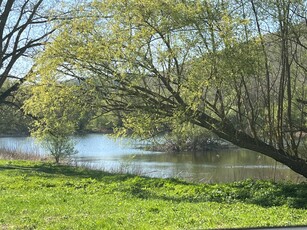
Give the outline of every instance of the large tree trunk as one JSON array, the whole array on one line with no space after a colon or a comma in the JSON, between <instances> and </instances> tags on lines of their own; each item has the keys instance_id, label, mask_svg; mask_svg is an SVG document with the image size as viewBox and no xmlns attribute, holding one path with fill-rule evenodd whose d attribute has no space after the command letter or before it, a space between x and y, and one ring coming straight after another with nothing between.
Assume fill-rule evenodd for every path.
<instances>
[{"instance_id":1,"label":"large tree trunk","mask_svg":"<svg viewBox=\"0 0 307 230\"><path fill-rule=\"evenodd\" d=\"M307 161L303 159L298 156L293 155L281 149L278 149L271 145L262 141L234 128L233 125L226 121L222 123L215 119L201 112L195 119L194 123L211 130L213 132L219 137L232 143L239 147L251 150L260 153L269 157L287 166L298 174L302 175L307 178Z\"/></svg>"},{"instance_id":2,"label":"large tree trunk","mask_svg":"<svg viewBox=\"0 0 307 230\"><path fill-rule=\"evenodd\" d=\"M275 160L287 166L291 169L297 173L302 175L307 178L307 161L298 157L294 156L292 156L288 153L283 150L274 148L274 147L260 140L251 137L244 133L238 132L237 133L238 139L236 140L232 140L232 143L236 144L237 146L258 152L263 154L274 159Z\"/></svg>"}]
</instances>

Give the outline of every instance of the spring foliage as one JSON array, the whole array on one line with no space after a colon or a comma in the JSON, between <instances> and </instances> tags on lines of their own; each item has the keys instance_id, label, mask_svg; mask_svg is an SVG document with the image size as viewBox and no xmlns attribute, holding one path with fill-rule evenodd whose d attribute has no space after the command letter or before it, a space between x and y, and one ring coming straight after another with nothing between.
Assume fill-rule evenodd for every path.
<instances>
[{"instance_id":1,"label":"spring foliage","mask_svg":"<svg viewBox=\"0 0 307 230\"><path fill-rule=\"evenodd\" d=\"M30 87L32 95L30 99L26 100L23 107L25 111L35 117L32 126L31 134L38 139L54 158L57 163L62 159L67 157L76 153L74 149L74 145L70 137L77 129L79 123L87 110L85 109L86 105L80 99L78 86L68 83L53 81L50 77L46 83L46 77L37 85Z\"/></svg>"},{"instance_id":2,"label":"spring foliage","mask_svg":"<svg viewBox=\"0 0 307 230\"><path fill-rule=\"evenodd\" d=\"M263 153L290 167L295 171L307 176L306 151L306 138L304 134L307 129L306 110L306 61L307 57L306 40L306 27L301 20L307 18L305 1L261 1L241 0L208 2L204 1L179 1L161 0L153 1L143 0L137 1L110 0L89 2L72 12L72 20L63 21L59 24L57 36L38 60L38 68L45 71L40 75L42 81L49 76L62 74L80 80L79 90L82 94L82 102L87 101L99 108L103 112L122 111L125 129L144 136L151 136L188 123L208 129L218 136L239 146ZM72 130L71 112L62 114L68 115L67 124ZM71 98L75 94L67 95L60 90L56 95ZM62 84L57 79L54 84Z\"/></svg>"}]
</instances>

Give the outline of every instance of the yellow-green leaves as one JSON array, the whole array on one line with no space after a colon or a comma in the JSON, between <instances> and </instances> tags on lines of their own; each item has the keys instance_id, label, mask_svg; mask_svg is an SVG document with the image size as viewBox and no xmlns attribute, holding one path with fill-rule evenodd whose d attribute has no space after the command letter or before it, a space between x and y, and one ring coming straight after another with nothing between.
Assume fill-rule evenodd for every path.
<instances>
[{"instance_id":1,"label":"yellow-green leaves","mask_svg":"<svg viewBox=\"0 0 307 230\"><path fill-rule=\"evenodd\" d=\"M73 10L72 19L61 23L57 35L38 60L39 75L42 79L38 88L34 88L32 100L27 106L39 115L46 105L50 110L46 114L49 120L57 120L55 113L67 118L67 130L73 130L77 124L72 121L74 112L69 109L63 110L66 104L73 102L73 108L77 111L85 111L77 102L79 98L72 98L80 88L73 84L62 84L71 76L79 79L88 86L86 90L91 90L91 96L96 92L108 109L113 110L130 111L124 115L127 129L133 128L143 134L152 129L159 130L163 127L162 123L172 123L178 116L170 109L177 103L178 113L182 113L181 108L185 106L193 111L207 109L205 99L215 100L215 91L206 92L210 86L219 87L225 83L225 79L229 78L227 70L222 70L228 63L219 59L225 57L221 50L227 47L232 47L238 40L234 31L238 28L240 21L228 12L227 3L209 2L200 0L196 1L159 0L155 1L143 0L134 1L118 0L107 1L95 1Z\"/></svg>"},{"instance_id":2,"label":"yellow-green leaves","mask_svg":"<svg viewBox=\"0 0 307 230\"><path fill-rule=\"evenodd\" d=\"M58 82L51 78L44 78L36 85L31 87L32 96L24 103L24 110L36 118L34 123L33 134L39 138L44 138L44 136L52 134L66 136L71 135L76 130L81 119L86 106L84 103L78 86L71 83Z\"/></svg>"}]
</instances>

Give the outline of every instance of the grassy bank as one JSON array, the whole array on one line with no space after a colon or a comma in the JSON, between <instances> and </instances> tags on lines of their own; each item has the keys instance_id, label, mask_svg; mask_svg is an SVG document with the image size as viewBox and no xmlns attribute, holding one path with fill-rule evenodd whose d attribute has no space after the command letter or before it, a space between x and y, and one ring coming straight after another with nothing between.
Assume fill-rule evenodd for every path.
<instances>
[{"instance_id":1,"label":"grassy bank","mask_svg":"<svg viewBox=\"0 0 307 230\"><path fill-rule=\"evenodd\" d=\"M247 181L229 184L212 185L204 184L192 184L172 179L153 179L129 175L111 174L97 171L65 166L58 166L48 163L24 161L16 161L0 160L0 229L196 229L267 226L307 225L307 184L286 184L247 180Z\"/></svg>"}]
</instances>

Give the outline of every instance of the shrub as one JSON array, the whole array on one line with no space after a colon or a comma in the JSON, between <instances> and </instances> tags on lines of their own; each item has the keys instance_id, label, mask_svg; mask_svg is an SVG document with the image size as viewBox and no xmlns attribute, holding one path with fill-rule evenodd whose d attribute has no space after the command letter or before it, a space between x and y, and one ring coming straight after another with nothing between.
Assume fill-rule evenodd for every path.
<instances>
[{"instance_id":1,"label":"shrub","mask_svg":"<svg viewBox=\"0 0 307 230\"><path fill-rule=\"evenodd\" d=\"M56 163L59 163L61 159L65 159L72 155L77 154L77 150L75 149L75 145L73 141L70 137L57 135L48 135L47 137L46 135L42 141L43 146L46 150L50 152L50 155L54 157Z\"/></svg>"}]
</instances>

